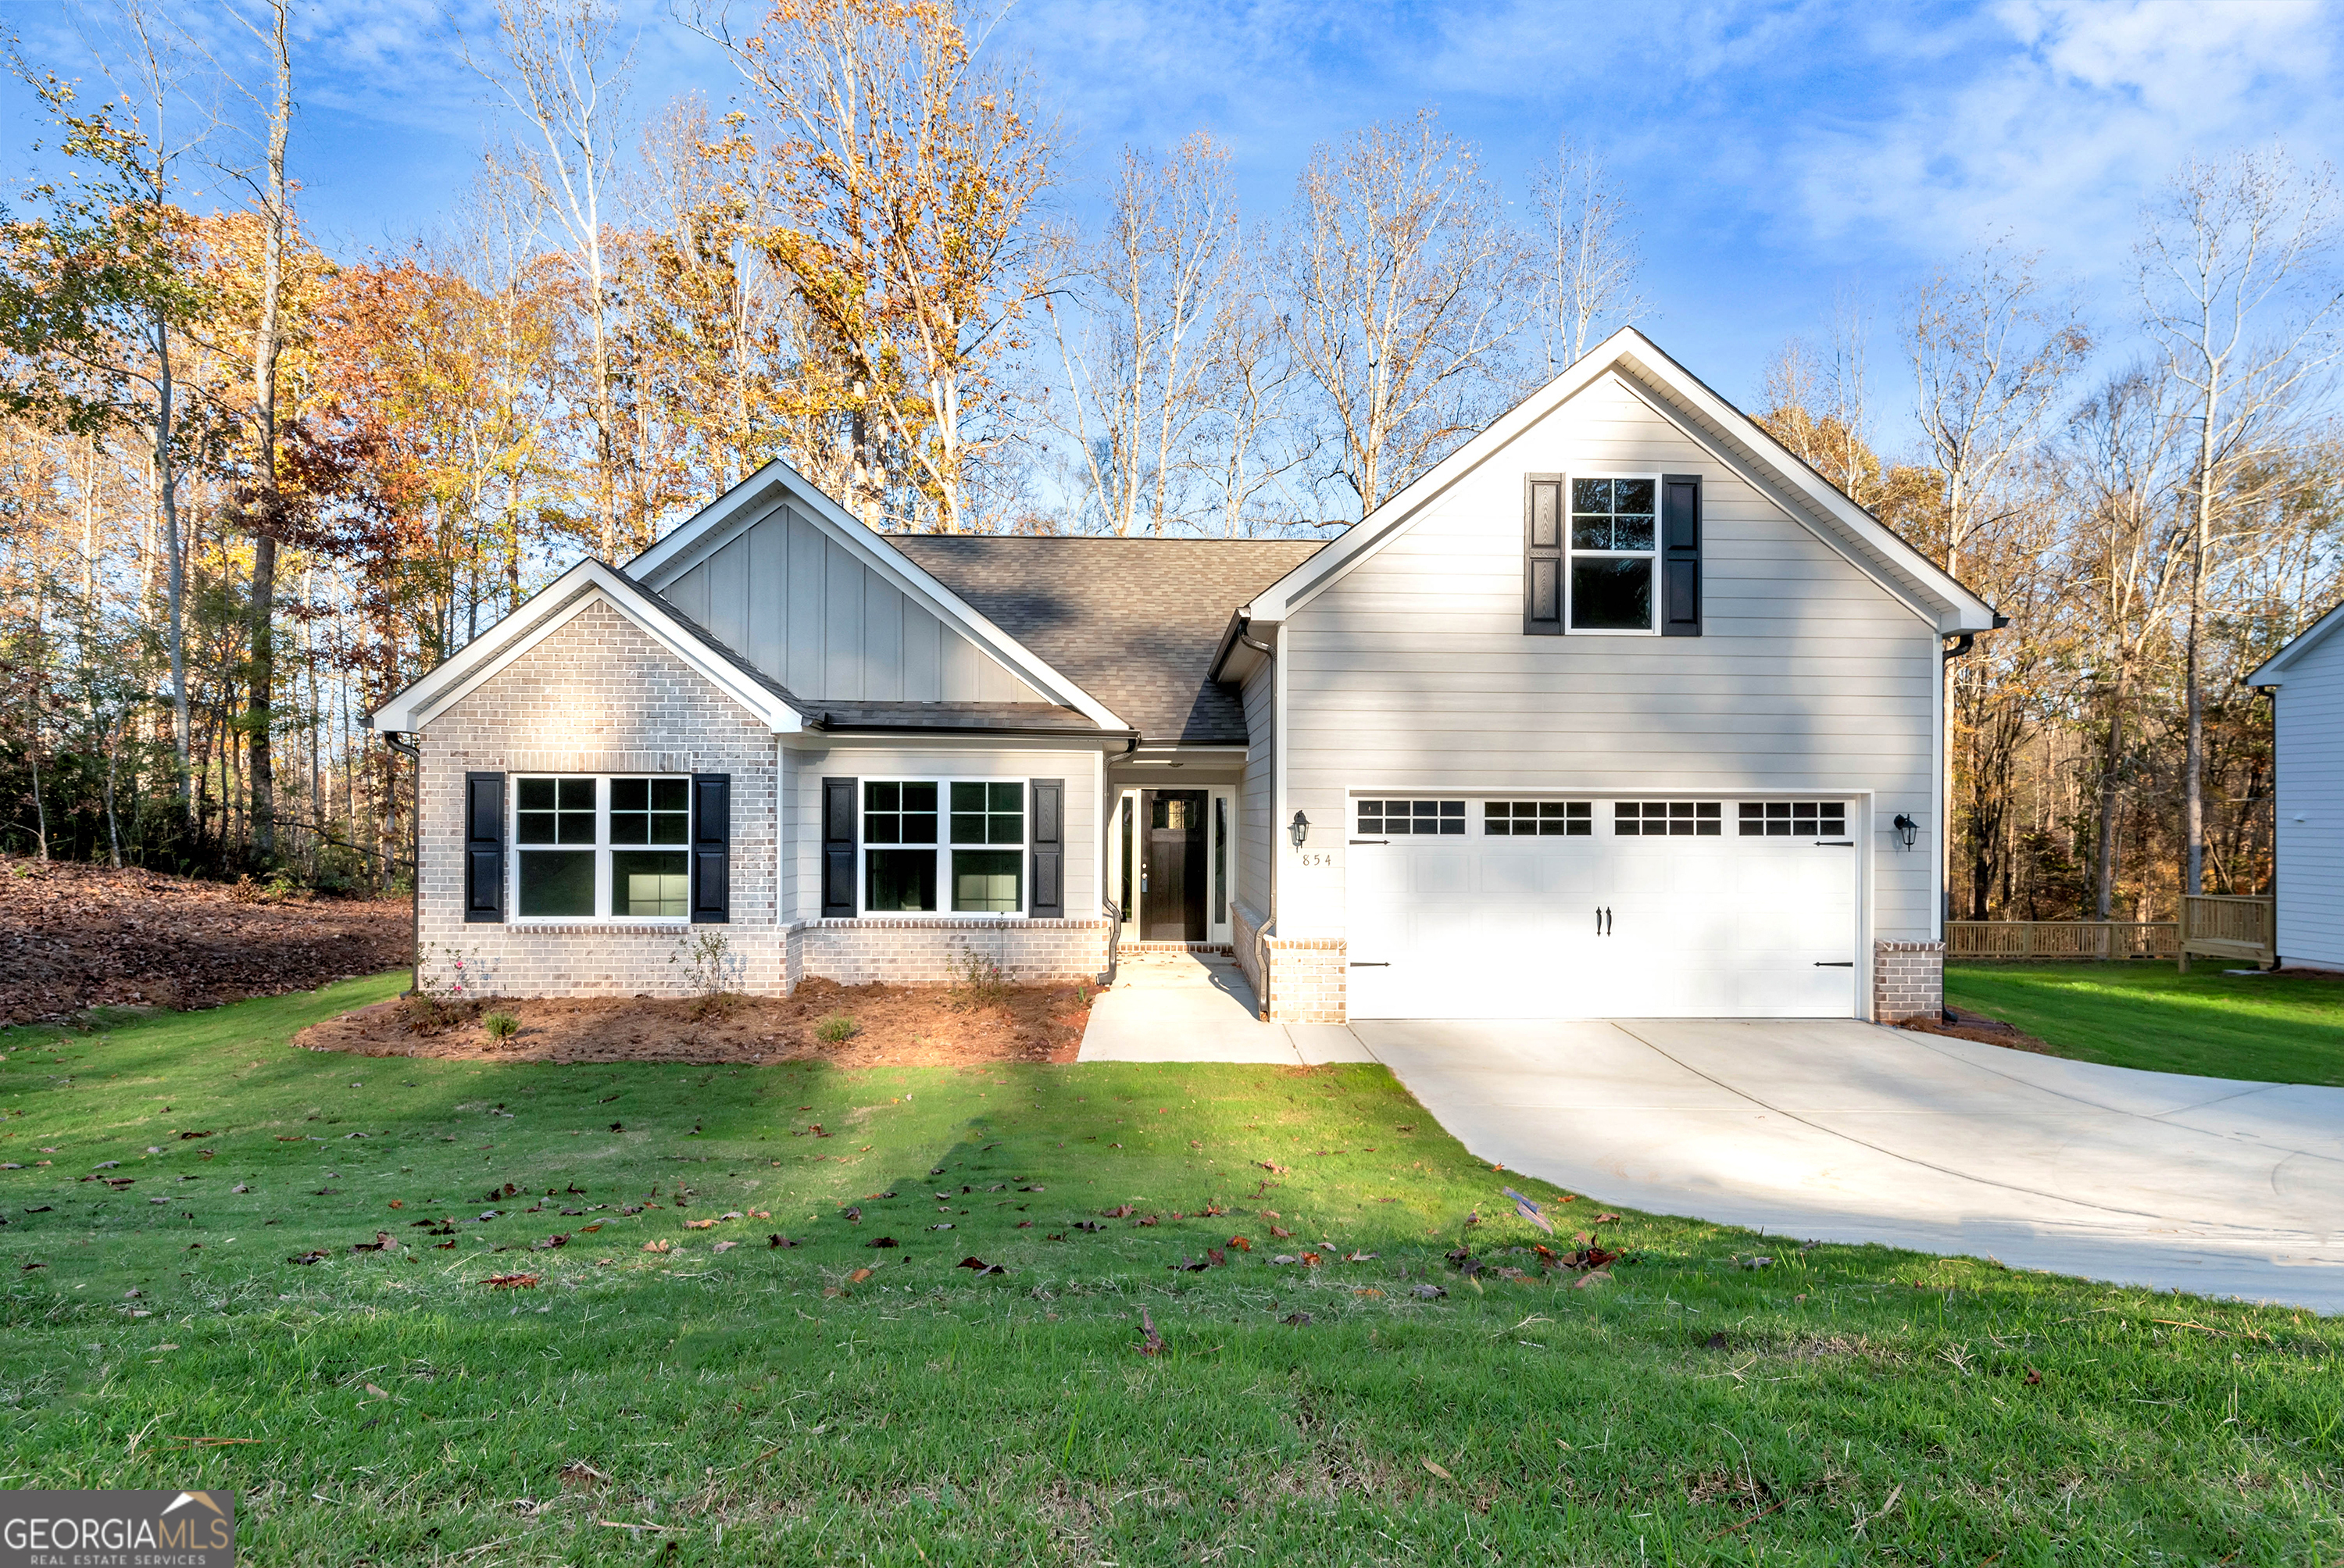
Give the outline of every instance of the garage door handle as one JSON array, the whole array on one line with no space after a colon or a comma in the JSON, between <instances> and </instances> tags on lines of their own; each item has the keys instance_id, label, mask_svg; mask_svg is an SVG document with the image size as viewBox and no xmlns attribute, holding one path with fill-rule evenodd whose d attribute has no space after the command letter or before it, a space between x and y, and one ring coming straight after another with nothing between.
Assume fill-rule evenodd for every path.
<instances>
[{"instance_id":1,"label":"garage door handle","mask_svg":"<svg viewBox=\"0 0 2344 1568\"><path fill-rule=\"evenodd\" d=\"M1611 935L1611 910L1605 906L1596 906L1595 911L1595 934L1600 936L1605 936Z\"/></svg>"},{"instance_id":2,"label":"garage door handle","mask_svg":"<svg viewBox=\"0 0 2344 1568\"><path fill-rule=\"evenodd\" d=\"M1390 967L1389 962L1377 961L1352 961L1349 966L1355 967Z\"/></svg>"},{"instance_id":3,"label":"garage door handle","mask_svg":"<svg viewBox=\"0 0 2344 1568\"><path fill-rule=\"evenodd\" d=\"M1389 839L1374 839L1354 838L1348 841L1352 845L1389 845Z\"/></svg>"},{"instance_id":4,"label":"garage door handle","mask_svg":"<svg viewBox=\"0 0 2344 1568\"><path fill-rule=\"evenodd\" d=\"M1819 967L1854 967L1854 961L1818 961L1813 966Z\"/></svg>"},{"instance_id":5,"label":"garage door handle","mask_svg":"<svg viewBox=\"0 0 2344 1568\"><path fill-rule=\"evenodd\" d=\"M1854 840L1845 840L1825 841L1820 840L1814 843L1818 846L1854 846Z\"/></svg>"}]
</instances>

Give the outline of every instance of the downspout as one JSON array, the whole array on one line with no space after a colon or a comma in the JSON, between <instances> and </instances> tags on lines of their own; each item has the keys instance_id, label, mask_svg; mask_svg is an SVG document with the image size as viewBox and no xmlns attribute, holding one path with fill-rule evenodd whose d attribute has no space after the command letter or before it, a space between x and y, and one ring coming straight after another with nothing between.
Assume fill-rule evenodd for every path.
<instances>
[{"instance_id":1,"label":"downspout","mask_svg":"<svg viewBox=\"0 0 2344 1568\"><path fill-rule=\"evenodd\" d=\"M1940 733L1945 749L1941 766L1944 796L1939 846L1941 875L1941 906L1940 938L1945 937L1944 923L1953 919L1953 839L1951 826L1954 813L1951 681L1942 673L1954 662L1975 651L1975 632L1963 632L1951 648L1941 648L1941 678L1939 687L1945 704Z\"/></svg>"},{"instance_id":2,"label":"downspout","mask_svg":"<svg viewBox=\"0 0 2344 1568\"><path fill-rule=\"evenodd\" d=\"M1268 910L1263 912L1270 928L1275 928L1278 916L1278 868L1281 856L1278 845L1284 796L1280 787L1285 764L1284 749L1287 739L1282 728L1283 706L1279 686L1281 676L1274 647L1251 637L1249 617L1241 617L1238 623L1238 640L1264 657L1271 664L1273 752L1271 789L1272 804L1268 835ZM1256 930L1258 968L1261 977L1258 1019L1266 1023L1271 1019L1273 968L1269 939L1266 930Z\"/></svg>"},{"instance_id":3,"label":"downspout","mask_svg":"<svg viewBox=\"0 0 2344 1568\"><path fill-rule=\"evenodd\" d=\"M401 739L398 732L384 731L382 737L389 747L414 763L414 786L410 816L411 935L411 995L420 995L420 845L421 757L419 744Z\"/></svg>"}]
</instances>

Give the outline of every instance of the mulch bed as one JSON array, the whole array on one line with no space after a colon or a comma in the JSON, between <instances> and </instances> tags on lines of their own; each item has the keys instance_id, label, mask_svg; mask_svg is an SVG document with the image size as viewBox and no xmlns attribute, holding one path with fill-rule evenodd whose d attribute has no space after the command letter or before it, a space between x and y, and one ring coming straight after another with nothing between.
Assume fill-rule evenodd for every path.
<instances>
[{"instance_id":1,"label":"mulch bed","mask_svg":"<svg viewBox=\"0 0 2344 1568\"><path fill-rule=\"evenodd\" d=\"M1912 1031L1949 1037L2037 1054L2060 1055L2047 1042L2019 1030L2015 1025L1988 1017L1948 1007L1942 1009L1945 1017L1939 1019L1921 1018L1906 1020L1896 1027Z\"/></svg>"},{"instance_id":2,"label":"mulch bed","mask_svg":"<svg viewBox=\"0 0 2344 1568\"><path fill-rule=\"evenodd\" d=\"M249 882L239 887L131 869L0 855L0 1024L63 1021L89 1007L124 1005L198 1009L245 997L312 989L327 982L399 967L411 962L411 908L406 900L294 898L268 902Z\"/></svg>"},{"instance_id":3,"label":"mulch bed","mask_svg":"<svg viewBox=\"0 0 2344 1568\"><path fill-rule=\"evenodd\" d=\"M820 1060L843 1067L1070 1062L1076 1057L1095 986L1005 986L986 998L948 986L848 986L810 976L788 997L730 996L716 1005L693 999L603 997L481 1000L448 1007L404 999L370 1006L312 1026L294 1037L296 1046L361 1055L570 1063L632 1061L766 1064L787 1060ZM503 1041L491 1037L483 1020L497 1012L512 1015L520 1027ZM832 1017L850 1019L854 1031L839 1042L821 1039L816 1029Z\"/></svg>"}]
</instances>

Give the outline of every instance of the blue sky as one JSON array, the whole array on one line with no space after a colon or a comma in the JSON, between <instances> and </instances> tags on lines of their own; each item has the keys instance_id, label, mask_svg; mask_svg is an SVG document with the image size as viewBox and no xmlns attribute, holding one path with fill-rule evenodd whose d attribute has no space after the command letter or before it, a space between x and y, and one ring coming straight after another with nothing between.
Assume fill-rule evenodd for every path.
<instances>
[{"instance_id":1,"label":"blue sky","mask_svg":"<svg viewBox=\"0 0 2344 1568\"><path fill-rule=\"evenodd\" d=\"M1729 397L1753 398L1765 362L1789 334L1821 332L1838 296L1862 298L1877 316L1873 371L1891 415L1902 393L1893 323L1899 299L1916 280L1990 237L2006 234L2079 290L2100 333L2119 353L2132 320L2130 248L2141 203L2183 159L2276 142L2307 163L2344 157L2339 66L2344 12L2319 3L2014 0L1989 5L1495 3L1420 5L1366 0L1017 0L988 46L1028 57L1068 137L1069 200L1079 207L1123 144L1164 147L1201 127L1229 144L1250 217L1281 208L1312 146L1367 122L1437 106L1450 129L1480 144L1486 171L1511 191L1561 134L1600 150L1638 208L1651 334ZM292 154L311 231L340 255L394 246L433 228L499 125L482 86L458 56L455 28L487 35L487 6L463 0L332 0L300 13L301 114ZM670 18L664 0L620 0L637 50L633 102L643 110L690 89L722 106L734 89L722 56ZM69 7L18 3L0 10L34 62L87 77L90 54ZM183 0L203 31L230 50L236 34L213 0ZM22 146L37 134L28 94L13 86L0 100Z\"/></svg>"}]
</instances>

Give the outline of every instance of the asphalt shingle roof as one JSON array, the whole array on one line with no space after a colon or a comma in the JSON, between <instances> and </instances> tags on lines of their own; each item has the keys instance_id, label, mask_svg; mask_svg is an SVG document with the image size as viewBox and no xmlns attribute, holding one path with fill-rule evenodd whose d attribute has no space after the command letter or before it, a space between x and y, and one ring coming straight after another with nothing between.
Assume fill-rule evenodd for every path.
<instances>
[{"instance_id":1,"label":"asphalt shingle roof","mask_svg":"<svg viewBox=\"0 0 2344 1568\"><path fill-rule=\"evenodd\" d=\"M1206 678L1231 613L1324 545L1320 540L1213 540L1077 536L888 535L890 542L984 615L1105 704L1149 742L1243 743L1248 736L1238 693Z\"/></svg>"}]
</instances>

